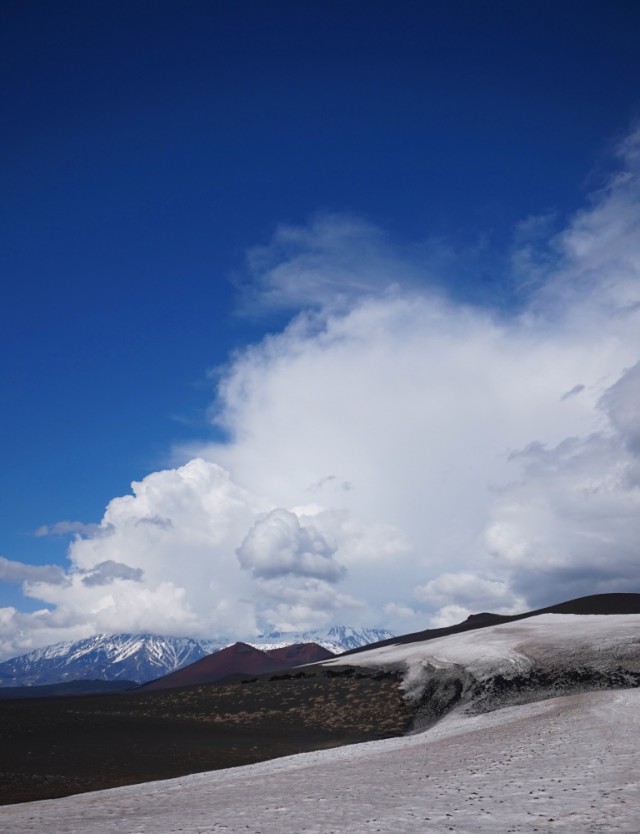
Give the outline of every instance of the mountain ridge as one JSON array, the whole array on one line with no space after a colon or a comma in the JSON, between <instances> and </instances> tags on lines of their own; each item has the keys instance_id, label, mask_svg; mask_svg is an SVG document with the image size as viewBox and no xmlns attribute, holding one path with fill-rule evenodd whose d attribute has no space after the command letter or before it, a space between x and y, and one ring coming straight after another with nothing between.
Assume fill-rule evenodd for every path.
<instances>
[{"instance_id":1,"label":"mountain ridge","mask_svg":"<svg viewBox=\"0 0 640 834\"><path fill-rule=\"evenodd\" d=\"M133 681L139 684L146 683L178 670L221 650L233 643L229 638L203 639L146 634L100 634L77 641L61 641L0 663L0 688L63 684L75 680ZM271 650L302 643L316 643L334 654L392 635L388 631L335 625L329 629L296 633L273 632L244 642L260 650Z\"/></svg>"}]
</instances>

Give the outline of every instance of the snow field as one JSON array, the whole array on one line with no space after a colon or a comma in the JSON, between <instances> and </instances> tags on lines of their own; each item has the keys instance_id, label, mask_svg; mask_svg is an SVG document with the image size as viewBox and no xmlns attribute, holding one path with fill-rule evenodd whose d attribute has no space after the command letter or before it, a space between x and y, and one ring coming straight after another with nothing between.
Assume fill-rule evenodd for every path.
<instances>
[{"instance_id":1,"label":"snow field","mask_svg":"<svg viewBox=\"0 0 640 834\"><path fill-rule=\"evenodd\" d=\"M568 832L572 834L637 834L640 829L640 690L622 690L582 694L498 710L478 717L452 713L426 733L294 756L250 766L47 801L0 808L0 831L7 834L218 834L333 834L381 832L405 834L454 831L469 834L509 834L517 832Z\"/></svg>"},{"instance_id":2,"label":"snow field","mask_svg":"<svg viewBox=\"0 0 640 834\"><path fill-rule=\"evenodd\" d=\"M525 672L535 664L564 669L586 663L604 668L623 662L633 662L640 672L640 615L585 615L543 614L510 623L486 627L430 640L385 646L322 662L323 666L347 665L407 670L405 682L408 691L420 695L419 681L422 674L429 674L430 669L446 668L455 665L463 667L477 678L482 679L498 674L514 674Z\"/></svg>"}]
</instances>

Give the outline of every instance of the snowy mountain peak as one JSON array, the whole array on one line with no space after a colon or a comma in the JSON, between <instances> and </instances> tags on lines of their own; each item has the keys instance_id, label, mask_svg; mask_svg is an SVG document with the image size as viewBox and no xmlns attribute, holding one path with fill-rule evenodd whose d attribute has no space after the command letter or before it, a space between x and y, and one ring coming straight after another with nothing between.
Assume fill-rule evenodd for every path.
<instances>
[{"instance_id":1,"label":"snowy mountain peak","mask_svg":"<svg viewBox=\"0 0 640 834\"><path fill-rule=\"evenodd\" d=\"M314 642L337 654L394 637L388 630L346 626L333 626L326 629L302 632L283 632L275 631L247 641L252 645L263 650L279 648L289 644Z\"/></svg>"},{"instance_id":2,"label":"snowy mountain peak","mask_svg":"<svg viewBox=\"0 0 640 834\"><path fill-rule=\"evenodd\" d=\"M102 634L74 642L65 641L35 650L29 654L0 663L0 686L24 686L61 683L71 680L129 680L140 682L165 674L201 658L207 653L196 640L185 638L164 637L147 634L138 635L126 634L111 635Z\"/></svg>"}]
</instances>

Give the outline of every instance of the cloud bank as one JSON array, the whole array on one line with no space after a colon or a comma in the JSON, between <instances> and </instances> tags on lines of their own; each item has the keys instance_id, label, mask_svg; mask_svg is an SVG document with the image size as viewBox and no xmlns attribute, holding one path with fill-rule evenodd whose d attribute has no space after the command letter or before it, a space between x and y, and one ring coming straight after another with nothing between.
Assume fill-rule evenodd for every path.
<instances>
[{"instance_id":1,"label":"cloud bank","mask_svg":"<svg viewBox=\"0 0 640 834\"><path fill-rule=\"evenodd\" d=\"M101 631L143 630L177 634L249 636L264 628L301 629L341 622L386 625L399 631L449 623L478 610L512 612L587 593L640 588L640 135L634 132L619 147L620 170L559 233L545 237L546 222L531 219L519 228L512 266L527 295L513 312L455 301L434 288L433 265L395 251L384 234L360 219L324 216L301 228L281 227L269 244L250 252L250 305L295 311L286 327L232 357L220 378L211 418L228 440L175 451L176 465L133 484L131 495L112 499L100 524L74 526L65 576L13 562L0 568L44 607L29 615L8 607L0 612L3 656L54 640ZM55 524L40 535L68 529Z\"/></svg>"}]
</instances>

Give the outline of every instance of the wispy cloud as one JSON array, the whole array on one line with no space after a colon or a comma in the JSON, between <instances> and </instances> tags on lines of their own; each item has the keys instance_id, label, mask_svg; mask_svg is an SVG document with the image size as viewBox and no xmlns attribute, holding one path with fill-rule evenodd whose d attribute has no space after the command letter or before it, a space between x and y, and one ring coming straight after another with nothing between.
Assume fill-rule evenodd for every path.
<instances>
[{"instance_id":1,"label":"wispy cloud","mask_svg":"<svg viewBox=\"0 0 640 834\"><path fill-rule=\"evenodd\" d=\"M63 569L55 565L33 565L13 560L0 556L0 581L12 583L42 582L50 584L59 584L65 580L65 573Z\"/></svg>"},{"instance_id":2,"label":"wispy cloud","mask_svg":"<svg viewBox=\"0 0 640 834\"><path fill-rule=\"evenodd\" d=\"M246 260L246 278L239 283L243 310L252 313L284 310L296 312L302 310L344 310L368 296L377 296L396 286L417 286L424 280L425 264L419 264L416 252L402 251L383 230L359 217L342 214L321 213L317 215L305 226L279 225L269 243L250 248ZM434 260L437 246L432 243L429 248ZM420 251L423 256L428 248L423 246Z\"/></svg>"},{"instance_id":3,"label":"wispy cloud","mask_svg":"<svg viewBox=\"0 0 640 834\"><path fill-rule=\"evenodd\" d=\"M566 392L562 395L561 400L566 400L581 393L581 392L585 390L585 386L581 384L577 384L572 388Z\"/></svg>"},{"instance_id":4,"label":"wispy cloud","mask_svg":"<svg viewBox=\"0 0 640 834\"><path fill-rule=\"evenodd\" d=\"M33 534L37 537L57 536L80 535L86 535L95 536L101 533L107 532L97 524L88 524L78 521L71 521L63 520L50 525L43 525L37 528Z\"/></svg>"}]
</instances>

